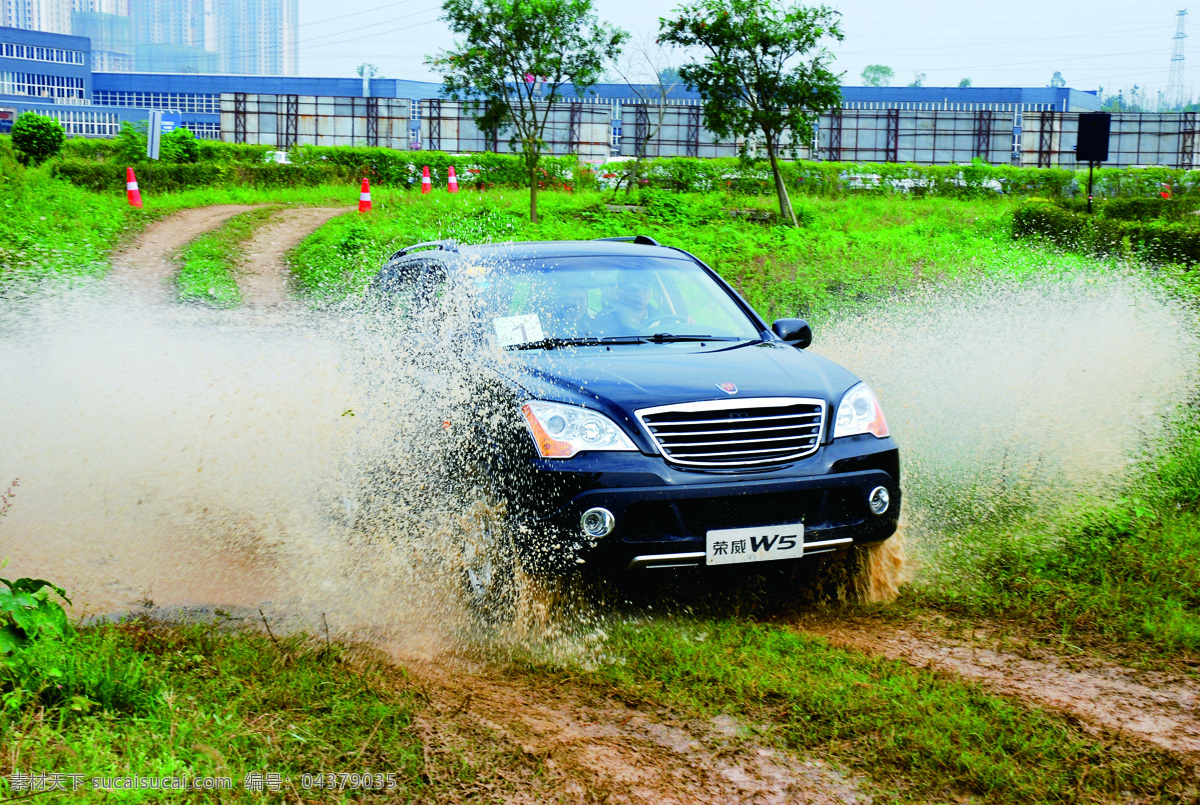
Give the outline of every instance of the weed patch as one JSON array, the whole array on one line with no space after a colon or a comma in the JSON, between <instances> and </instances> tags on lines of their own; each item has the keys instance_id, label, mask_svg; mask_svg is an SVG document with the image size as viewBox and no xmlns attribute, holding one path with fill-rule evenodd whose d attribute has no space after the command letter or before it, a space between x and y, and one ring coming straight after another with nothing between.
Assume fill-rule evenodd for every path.
<instances>
[{"instance_id":1,"label":"weed patch","mask_svg":"<svg viewBox=\"0 0 1200 805\"><path fill-rule=\"evenodd\" d=\"M250 774L278 773L283 781L279 796L289 799L319 797L365 801L410 801L426 789L420 741L412 720L421 703L398 669L301 636L275 641L256 634L227 632L214 626L176 626L135 619L130 622L81 629L73 642L41 641L17 658L0 659L0 733L5 736L6 750L0 758L0 794L9 794L14 773L85 773L82 786L71 795L73 802L106 801L111 794L92 786L93 781L123 777L229 778L233 785L227 790L177 792L181 802L259 801L264 793L243 787ZM300 787L305 776L348 771L382 776L386 790L308 791Z\"/></svg>"}]
</instances>

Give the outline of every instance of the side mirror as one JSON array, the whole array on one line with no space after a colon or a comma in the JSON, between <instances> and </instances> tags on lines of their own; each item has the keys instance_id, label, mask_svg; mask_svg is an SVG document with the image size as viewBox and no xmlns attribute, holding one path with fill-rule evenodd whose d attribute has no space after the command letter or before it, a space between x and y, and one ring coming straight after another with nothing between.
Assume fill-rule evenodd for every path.
<instances>
[{"instance_id":1,"label":"side mirror","mask_svg":"<svg viewBox=\"0 0 1200 805\"><path fill-rule=\"evenodd\" d=\"M806 348L812 343L812 330L806 320L797 318L775 320L772 326L772 330L779 338L797 348Z\"/></svg>"}]
</instances>

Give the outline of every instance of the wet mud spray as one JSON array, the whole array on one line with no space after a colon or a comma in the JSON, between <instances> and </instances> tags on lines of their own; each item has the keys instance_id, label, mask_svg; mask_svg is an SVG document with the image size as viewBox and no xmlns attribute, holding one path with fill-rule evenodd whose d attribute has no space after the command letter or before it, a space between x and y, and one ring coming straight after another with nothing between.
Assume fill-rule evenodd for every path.
<instances>
[{"instance_id":1,"label":"wet mud spray","mask_svg":"<svg viewBox=\"0 0 1200 805\"><path fill-rule=\"evenodd\" d=\"M1055 275L965 287L945 286L926 294L898 298L862 314L845 317L817 332L812 349L854 370L875 389L901 450L905 507L901 533L874 560L874 587L883 594L918 575L967 567L980 546L973 539L982 526L994 534L1010 529L1036 541L1052 539L1057 520L1091 506L1112 503L1125 492L1138 463L1154 460L1171 421L1195 394L1200 351L1195 314L1138 274L1115 275L1097 274Z\"/></svg>"},{"instance_id":2,"label":"wet mud spray","mask_svg":"<svg viewBox=\"0 0 1200 805\"><path fill-rule=\"evenodd\" d=\"M474 638L462 588L462 550L497 518L491 499L434 467L446 409L469 407L475 356L464 351L452 320L418 320L398 329L354 314L224 312L150 305L102 286L0 305L0 483L20 477L19 493L0 527L0 557L12 560L4 575L45 577L70 589L78 613L122 613L150 601L159 606L226 608L253 618L260 606L272 620L379 641L409 656L437 654ZM813 348L865 377L879 395L905 456L906 534L875 559L875 591L884 598L919 567L934 560L974 518L1000 517L1009 509L1046 516L1090 497L1116 495L1132 461L1152 447L1168 413L1195 388L1197 341L1191 315L1136 278L1058 279L903 298L820 328ZM604 633L588 618L547 628L554 602L545 597L522 605L540 625L515 636L552 636L569 649L593 651Z\"/></svg>"}]
</instances>

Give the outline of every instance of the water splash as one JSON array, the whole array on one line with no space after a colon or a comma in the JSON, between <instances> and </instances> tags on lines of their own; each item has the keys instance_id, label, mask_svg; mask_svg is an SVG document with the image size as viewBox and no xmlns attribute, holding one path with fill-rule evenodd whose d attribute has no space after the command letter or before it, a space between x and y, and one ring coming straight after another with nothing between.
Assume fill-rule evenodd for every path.
<instances>
[{"instance_id":1,"label":"water splash","mask_svg":"<svg viewBox=\"0 0 1200 805\"><path fill-rule=\"evenodd\" d=\"M297 627L368 639L408 657L499 646L587 663L602 652L604 608L591 608L565 585L521 576L506 627L481 634L464 596L464 570L473 546L494 528L503 504L483 479L448 460L460 414L500 416L474 399L485 365L456 333L470 325L467 311L444 309L398 321L392 313L215 311L153 306L97 286L0 305L0 479L21 478L21 496L0 525L0 556L13 559L7 574L41 576L63 584L88 612L125 611L144 599L175 606L204 605L256 617L258 608ZM898 299L818 328L815 349L865 377L880 396L905 458L906 533L871 556L871 597L887 600L904 580L949 554L972 551L961 535L977 523L1050 521L1065 508L1118 495L1131 467L1153 448L1174 405L1195 389L1198 346L1194 316L1137 276L1071 275L976 287L945 286L929 294ZM691 583L672 585L685 598Z\"/></svg>"},{"instance_id":2,"label":"water splash","mask_svg":"<svg viewBox=\"0 0 1200 805\"><path fill-rule=\"evenodd\" d=\"M1044 541L1061 515L1079 506L1117 500L1138 462L1150 459L1159 448L1166 421L1196 388L1200 344L1194 315L1141 274L1080 272L1029 277L1019 281L941 287L924 294L898 298L865 313L832 322L817 331L814 350L852 369L876 389L902 453L909 546L918 562L935 563L953 554L969 559L974 549L962 535L982 525L998 532L1018 526ZM913 573L901 563L894 568L895 574Z\"/></svg>"}]
</instances>

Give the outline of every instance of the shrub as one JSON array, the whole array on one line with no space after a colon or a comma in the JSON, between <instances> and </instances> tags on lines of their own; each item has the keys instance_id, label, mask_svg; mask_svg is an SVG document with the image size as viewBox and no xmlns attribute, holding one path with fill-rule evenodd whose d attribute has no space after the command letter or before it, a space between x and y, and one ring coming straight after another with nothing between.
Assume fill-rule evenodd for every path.
<instances>
[{"instance_id":1,"label":"shrub","mask_svg":"<svg viewBox=\"0 0 1200 805\"><path fill-rule=\"evenodd\" d=\"M1037 237L1063 248L1101 255L1136 253L1153 262L1193 265L1200 262L1200 222L1171 221L1158 218L1147 220L1128 220L1076 211L1045 199L1032 199L1017 207L1013 219L1013 238ZM1118 208L1118 214L1130 214L1143 205L1131 204ZM1150 204L1146 208L1162 205Z\"/></svg>"},{"instance_id":2,"label":"shrub","mask_svg":"<svg viewBox=\"0 0 1200 805\"><path fill-rule=\"evenodd\" d=\"M200 154L196 138L191 131L186 128L179 128L163 135L160 141L159 160L168 163L193 164L200 161Z\"/></svg>"},{"instance_id":3,"label":"shrub","mask_svg":"<svg viewBox=\"0 0 1200 805\"><path fill-rule=\"evenodd\" d=\"M128 165L143 162L147 159L147 138L145 132L146 124L135 125L127 121L122 123L120 130L116 138L113 154L118 162Z\"/></svg>"},{"instance_id":4,"label":"shrub","mask_svg":"<svg viewBox=\"0 0 1200 805\"><path fill-rule=\"evenodd\" d=\"M65 141L65 130L58 120L31 112L23 112L14 123L11 134L13 145L26 164L38 165L59 153Z\"/></svg>"}]
</instances>

